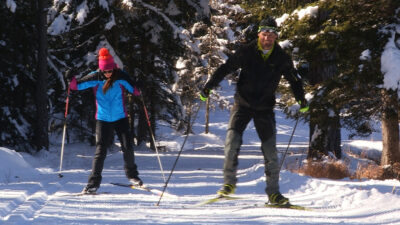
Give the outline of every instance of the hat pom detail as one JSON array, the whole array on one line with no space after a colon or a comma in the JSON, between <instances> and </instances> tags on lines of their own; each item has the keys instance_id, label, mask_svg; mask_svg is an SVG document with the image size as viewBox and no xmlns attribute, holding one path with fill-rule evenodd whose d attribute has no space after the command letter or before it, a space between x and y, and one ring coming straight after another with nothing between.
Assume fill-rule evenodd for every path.
<instances>
[{"instance_id":1,"label":"hat pom detail","mask_svg":"<svg viewBox=\"0 0 400 225\"><path fill-rule=\"evenodd\" d=\"M109 53L108 49L106 48L101 48L99 51L99 58L100 60L107 59L111 57L112 57Z\"/></svg>"},{"instance_id":2,"label":"hat pom detail","mask_svg":"<svg viewBox=\"0 0 400 225\"><path fill-rule=\"evenodd\" d=\"M107 48L101 48L99 51L98 58L99 68L102 70L111 70L117 67L116 66L116 65L113 58L110 54Z\"/></svg>"}]
</instances>

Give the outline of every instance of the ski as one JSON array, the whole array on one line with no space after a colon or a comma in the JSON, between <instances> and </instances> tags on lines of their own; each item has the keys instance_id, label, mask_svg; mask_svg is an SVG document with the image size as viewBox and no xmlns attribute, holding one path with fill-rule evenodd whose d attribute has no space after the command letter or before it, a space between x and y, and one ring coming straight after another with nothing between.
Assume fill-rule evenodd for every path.
<instances>
[{"instance_id":1,"label":"ski","mask_svg":"<svg viewBox=\"0 0 400 225\"><path fill-rule=\"evenodd\" d=\"M110 184L122 187L125 187L133 189L138 190L149 192L155 194L159 196L161 196L161 191L148 187L144 185L140 186L131 184L123 183L112 183Z\"/></svg>"},{"instance_id":2,"label":"ski","mask_svg":"<svg viewBox=\"0 0 400 225\"><path fill-rule=\"evenodd\" d=\"M228 200L233 200L244 199L240 197L231 196L227 195L219 195L215 197L199 203L197 204L196 205L196 206L200 206L214 203L219 201Z\"/></svg>"},{"instance_id":3,"label":"ski","mask_svg":"<svg viewBox=\"0 0 400 225\"><path fill-rule=\"evenodd\" d=\"M298 205L294 205L290 203L288 203L283 205L275 204L265 204L264 207L269 208L280 208L291 209L307 211L313 211L311 210L313 209L302 206Z\"/></svg>"},{"instance_id":4,"label":"ski","mask_svg":"<svg viewBox=\"0 0 400 225\"><path fill-rule=\"evenodd\" d=\"M263 208L261 207L268 208L273 208L290 209L308 211L312 211L313 209L298 205L294 205L294 204L289 203L284 205L270 204L257 205L248 206L240 209L252 208L256 207L257 208ZM215 197L196 204L196 206L202 206L215 203L220 201L229 200L237 200L242 199L244 198L234 196L224 195L219 195Z\"/></svg>"},{"instance_id":5,"label":"ski","mask_svg":"<svg viewBox=\"0 0 400 225\"><path fill-rule=\"evenodd\" d=\"M318 208L310 208L298 205L294 205L290 203L283 205L265 204L258 204L250 205L236 209L232 212L243 210L245 209L260 208L267 208L284 209L296 210L307 211L311 211L320 209Z\"/></svg>"},{"instance_id":6,"label":"ski","mask_svg":"<svg viewBox=\"0 0 400 225\"><path fill-rule=\"evenodd\" d=\"M100 195L107 194L111 194L111 192L100 192L88 193L84 193L80 192L78 193L72 193L60 195L60 196L64 196L62 197L67 196L91 196Z\"/></svg>"}]
</instances>

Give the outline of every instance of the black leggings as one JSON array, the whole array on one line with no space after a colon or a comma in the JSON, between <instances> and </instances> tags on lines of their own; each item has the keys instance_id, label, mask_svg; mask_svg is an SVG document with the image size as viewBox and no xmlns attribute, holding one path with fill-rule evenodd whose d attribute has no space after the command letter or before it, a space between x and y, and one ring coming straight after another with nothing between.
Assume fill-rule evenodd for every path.
<instances>
[{"instance_id":1,"label":"black leggings","mask_svg":"<svg viewBox=\"0 0 400 225\"><path fill-rule=\"evenodd\" d=\"M138 176L137 166L135 162L131 136L128 120L127 118L124 118L114 122L108 122L97 120L96 125L96 150L93 161L92 166L92 172L88 180L88 186L95 187L99 187L101 182L102 178L101 174L103 169L104 163L107 153L107 148L114 134L114 130L116 131L121 143L121 148L123 153L124 165L125 173L128 179L133 178Z\"/></svg>"}]
</instances>

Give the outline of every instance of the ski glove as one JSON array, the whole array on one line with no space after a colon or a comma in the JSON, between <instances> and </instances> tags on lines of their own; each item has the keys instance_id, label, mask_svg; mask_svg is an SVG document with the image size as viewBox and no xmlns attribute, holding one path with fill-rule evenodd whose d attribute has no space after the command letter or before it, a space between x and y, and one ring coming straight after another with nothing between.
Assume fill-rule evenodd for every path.
<instances>
[{"instance_id":1,"label":"ski glove","mask_svg":"<svg viewBox=\"0 0 400 225\"><path fill-rule=\"evenodd\" d=\"M305 113L309 111L309 107L307 101L305 100L303 101L299 100L298 102L300 106L299 112L300 111L301 113Z\"/></svg>"},{"instance_id":2,"label":"ski glove","mask_svg":"<svg viewBox=\"0 0 400 225\"><path fill-rule=\"evenodd\" d=\"M75 77L76 76L73 76L69 84L69 88L72 90L78 90L77 85L77 81Z\"/></svg>"},{"instance_id":3,"label":"ski glove","mask_svg":"<svg viewBox=\"0 0 400 225\"><path fill-rule=\"evenodd\" d=\"M199 95L199 96L201 100L202 101L206 101L208 99L209 95L211 92L211 90L207 88L203 88Z\"/></svg>"},{"instance_id":4,"label":"ski glove","mask_svg":"<svg viewBox=\"0 0 400 225\"><path fill-rule=\"evenodd\" d=\"M134 89L133 95L136 96L136 97L141 95L141 93L139 89L135 86Z\"/></svg>"}]
</instances>

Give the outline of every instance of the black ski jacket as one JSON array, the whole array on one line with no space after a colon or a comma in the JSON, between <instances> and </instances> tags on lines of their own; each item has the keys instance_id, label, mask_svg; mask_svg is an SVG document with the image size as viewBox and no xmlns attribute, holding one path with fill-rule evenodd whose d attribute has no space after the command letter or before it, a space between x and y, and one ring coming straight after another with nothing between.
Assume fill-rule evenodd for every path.
<instances>
[{"instance_id":1,"label":"black ski jacket","mask_svg":"<svg viewBox=\"0 0 400 225\"><path fill-rule=\"evenodd\" d=\"M227 61L218 68L204 87L211 90L218 85L226 75L241 69L235 95L235 100L240 106L244 106L256 110L272 110L275 104L275 93L282 75L289 83L297 101L304 101L304 93L302 80L297 74L290 56L277 44L275 44L273 51L265 62L257 45L257 39L250 43L239 48L234 54L229 57Z\"/></svg>"}]
</instances>

